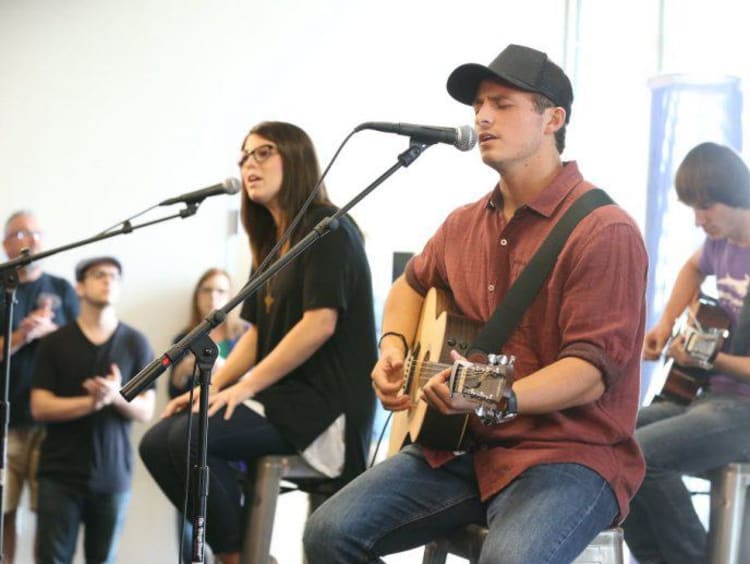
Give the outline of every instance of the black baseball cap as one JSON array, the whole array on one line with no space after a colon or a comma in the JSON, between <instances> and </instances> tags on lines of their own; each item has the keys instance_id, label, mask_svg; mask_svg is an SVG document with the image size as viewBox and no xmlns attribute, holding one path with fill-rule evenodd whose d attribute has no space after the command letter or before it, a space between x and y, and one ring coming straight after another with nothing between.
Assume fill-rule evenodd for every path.
<instances>
[{"instance_id":1,"label":"black baseball cap","mask_svg":"<svg viewBox=\"0 0 750 564\"><path fill-rule=\"evenodd\" d=\"M550 99L554 104L566 110L566 124L570 119L573 94L570 80L561 68L550 60L546 53L524 46L512 44L507 47L487 66L475 63L470 63L459 66L450 75L447 82L447 90L452 97L462 103L472 106L480 82L486 79L502 81L521 90L541 94Z\"/></svg>"},{"instance_id":2,"label":"black baseball cap","mask_svg":"<svg viewBox=\"0 0 750 564\"><path fill-rule=\"evenodd\" d=\"M115 257L109 256L100 256L84 259L78 262L75 268L75 276L77 282L81 282L85 277L87 271L93 266L101 264L110 264L116 267L121 275L122 273L122 267L120 262Z\"/></svg>"}]
</instances>

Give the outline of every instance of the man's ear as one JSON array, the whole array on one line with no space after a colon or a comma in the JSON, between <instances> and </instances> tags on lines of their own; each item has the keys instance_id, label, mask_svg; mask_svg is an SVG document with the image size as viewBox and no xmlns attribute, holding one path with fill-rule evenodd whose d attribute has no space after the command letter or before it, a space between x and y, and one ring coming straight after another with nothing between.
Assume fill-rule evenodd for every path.
<instances>
[{"instance_id":1,"label":"man's ear","mask_svg":"<svg viewBox=\"0 0 750 564\"><path fill-rule=\"evenodd\" d=\"M553 134L565 125L566 113L561 106L546 109L547 116L547 120L544 132Z\"/></svg>"}]
</instances>

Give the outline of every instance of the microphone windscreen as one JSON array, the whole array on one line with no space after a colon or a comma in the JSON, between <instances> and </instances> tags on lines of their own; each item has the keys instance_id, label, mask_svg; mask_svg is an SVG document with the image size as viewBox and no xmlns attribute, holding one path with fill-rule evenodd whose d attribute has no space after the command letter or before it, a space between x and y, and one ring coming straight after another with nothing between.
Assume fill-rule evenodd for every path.
<instances>
[{"instance_id":1,"label":"microphone windscreen","mask_svg":"<svg viewBox=\"0 0 750 564\"><path fill-rule=\"evenodd\" d=\"M238 193L241 189L241 184L240 180L234 177L230 177L225 180L223 184L226 189L228 194L234 194Z\"/></svg>"},{"instance_id":2,"label":"microphone windscreen","mask_svg":"<svg viewBox=\"0 0 750 564\"><path fill-rule=\"evenodd\" d=\"M465 125L457 128L457 137L455 145L460 151L467 151L473 148L477 142L477 135L475 129L471 126Z\"/></svg>"}]
</instances>

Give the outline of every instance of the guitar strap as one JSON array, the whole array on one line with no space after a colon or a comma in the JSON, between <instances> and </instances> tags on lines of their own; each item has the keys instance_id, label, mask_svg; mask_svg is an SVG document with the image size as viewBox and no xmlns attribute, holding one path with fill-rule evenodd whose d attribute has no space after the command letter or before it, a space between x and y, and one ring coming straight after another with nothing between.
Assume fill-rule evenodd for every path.
<instances>
[{"instance_id":1,"label":"guitar strap","mask_svg":"<svg viewBox=\"0 0 750 564\"><path fill-rule=\"evenodd\" d=\"M570 234L581 219L598 207L616 203L602 190L597 188L588 191L576 200L556 224L512 286L491 317L480 331L469 350L470 355L477 352L486 355L500 350L516 327L523 314L539 291L545 281Z\"/></svg>"},{"instance_id":2,"label":"guitar strap","mask_svg":"<svg viewBox=\"0 0 750 564\"><path fill-rule=\"evenodd\" d=\"M748 356L748 345L750 345L750 286L745 296L742 308L739 313L736 328L730 344L729 353L733 355L744 356Z\"/></svg>"}]
</instances>

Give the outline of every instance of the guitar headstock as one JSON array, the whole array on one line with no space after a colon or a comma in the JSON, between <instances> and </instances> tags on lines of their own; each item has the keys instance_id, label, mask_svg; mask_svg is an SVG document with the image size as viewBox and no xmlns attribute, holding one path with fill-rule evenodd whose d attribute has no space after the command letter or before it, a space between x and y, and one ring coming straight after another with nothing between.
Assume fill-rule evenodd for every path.
<instances>
[{"instance_id":1,"label":"guitar headstock","mask_svg":"<svg viewBox=\"0 0 750 564\"><path fill-rule=\"evenodd\" d=\"M463 360L456 361L451 368L451 373L448 385L452 395L460 395L467 398L483 401L498 402L503 398L503 394L512 378L514 367L515 357L503 355L488 355L489 364L481 364L473 363Z\"/></svg>"},{"instance_id":2,"label":"guitar headstock","mask_svg":"<svg viewBox=\"0 0 750 564\"><path fill-rule=\"evenodd\" d=\"M707 370L711 368L711 360L722 347L724 342L729 336L728 328L731 324L731 320L721 307L716 300L704 297L699 300L694 308L688 312L688 320L680 332L685 339L684 349L691 357L697 361L699 367Z\"/></svg>"}]
</instances>

